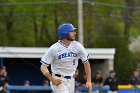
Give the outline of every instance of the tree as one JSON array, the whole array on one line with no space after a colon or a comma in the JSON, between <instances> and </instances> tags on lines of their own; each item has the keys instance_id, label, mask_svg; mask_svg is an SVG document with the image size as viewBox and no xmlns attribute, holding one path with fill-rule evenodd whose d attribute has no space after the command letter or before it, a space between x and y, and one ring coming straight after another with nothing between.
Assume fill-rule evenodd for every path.
<instances>
[{"instance_id":1,"label":"tree","mask_svg":"<svg viewBox=\"0 0 140 93\"><path fill-rule=\"evenodd\" d=\"M132 21L134 11L136 10L132 8L136 7L135 6L135 0L125 0L126 6L127 7L131 7L127 9L126 10L123 14L124 14L124 36L127 41L128 41L129 37L130 28L132 24L133 20Z\"/></svg>"}]
</instances>

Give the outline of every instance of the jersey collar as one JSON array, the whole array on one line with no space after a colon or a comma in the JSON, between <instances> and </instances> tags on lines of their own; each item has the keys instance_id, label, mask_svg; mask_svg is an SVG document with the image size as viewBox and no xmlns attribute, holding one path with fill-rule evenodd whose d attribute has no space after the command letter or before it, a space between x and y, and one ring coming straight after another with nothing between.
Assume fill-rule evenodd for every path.
<instances>
[{"instance_id":1,"label":"jersey collar","mask_svg":"<svg viewBox=\"0 0 140 93\"><path fill-rule=\"evenodd\" d=\"M69 47L71 43L70 41L70 44L67 46L62 43L62 40L58 40L58 43L67 48Z\"/></svg>"}]
</instances>

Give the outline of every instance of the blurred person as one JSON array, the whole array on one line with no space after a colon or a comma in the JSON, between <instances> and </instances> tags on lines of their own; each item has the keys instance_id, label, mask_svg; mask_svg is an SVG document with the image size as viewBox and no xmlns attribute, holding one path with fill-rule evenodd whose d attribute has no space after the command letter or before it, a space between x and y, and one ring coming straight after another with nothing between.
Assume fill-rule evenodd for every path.
<instances>
[{"instance_id":1,"label":"blurred person","mask_svg":"<svg viewBox=\"0 0 140 93\"><path fill-rule=\"evenodd\" d=\"M79 70L77 68L73 76L75 80L75 88L79 87L81 83L80 83ZM81 93L81 92L76 90L75 93Z\"/></svg>"},{"instance_id":2,"label":"blurred person","mask_svg":"<svg viewBox=\"0 0 140 93\"><path fill-rule=\"evenodd\" d=\"M129 84L132 85L132 89L133 93L137 93L136 92L137 85L140 85L140 78L139 73L139 69L135 69L133 72L133 74L134 75L130 76L129 80Z\"/></svg>"},{"instance_id":3,"label":"blurred person","mask_svg":"<svg viewBox=\"0 0 140 93\"><path fill-rule=\"evenodd\" d=\"M27 80L24 81L24 86L30 86L30 82Z\"/></svg>"},{"instance_id":4,"label":"blurred person","mask_svg":"<svg viewBox=\"0 0 140 93\"><path fill-rule=\"evenodd\" d=\"M80 80L80 81L81 84L79 85L83 88L81 89L86 88L87 88L86 85L86 76L85 72L83 76ZM83 93L84 93L87 91L85 90L80 91Z\"/></svg>"},{"instance_id":5,"label":"blurred person","mask_svg":"<svg viewBox=\"0 0 140 93\"><path fill-rule=\"evenodd\" d=\"M50 87L50 85L48 80L44 80L43 82L43 86L46 87ZM43 91L40 93L52 93L52 90L47 90L49 91Z\"/></svg>"},{"instance_id":6,"label":"blurred person","mask_svg":"<svg viewBox=\"0 0 140 93\"><path fill-rule=\"evenodd\" d=\"M23 82L23 86L27 87L30 86L30 81L28 80L26 80ZM24 90L19 93L31 93L33 92L28 90Z\"/></svg>"},{"instance_id":7,"label":"blurred person","mask_svg":"<svg viewBox=\"0 0 140 93\"><path fill-rule=\"evenodd\" d=\"M5 68L1 67L0 68L0 91L2 92L4 88L5 85L8 84L8 78L6 74L5 76Z\"/></svg>"},{"instance_id":8,"label":"blurred person","mask_svg":"<svg viewBox=\"0 0 140 93\"><path fill-rule=\"evenodd\" d=\"M135 88L136 85L140 85L140 80L139 71L140 70L136 69L133 71L133 75L131 76L130 76L129 80L129 84L134 86Z\"/></svg>"},{"instance_id":9,"label":"blurred person","mask_svg":"<svg viewBox=\"0 0 140 93\"><path fill-rule=\"evenodd\" d=\"M103 81L102 72L101 71L97 71L94 77L93 78L92 83L93 87L98 87L103 86Z\"/></svg>"},{"instance_id":10,"label":"blurred person","mask_svg":"<svg viewBox=\"0 0 140 93\"><path fill-rule=\"evenodd\" d=\"M3 75L7 77L7 71L5 66L0 67L2 68L2 71Z\"/></svg>"},{"instance_id":11,"label":"blurred person","mask_svg":"<svg viewBox=\"0 0 140 93\"><path fill-rule=\"evenodd\" d=\"M80 85L84 88L86 88L86 74L84 74L84 75L80 81L81 84Z\"/></svg>"},{"instance_id":12,"label":"blurred person","mask_svg":"<svg viewBox=\"0 0 140 93\"><path fill-rule=\"evenodd\" d=\"M50 86L49 83L49 81L48 80L44 80L43 82L43 86L47 86L45 87Z\"/></svg>"},{"instance_id":13,"label":"blurred person","mask_svg":"<svg viewBox=\"0 0 140 93\"><path fill-rule=\"evenodd\" d=\"M97 71L94 77L93 78L92 83L93 87L102 87L103 85L103 81L102 72L101 71ZM99 93L98 89L97 91L93 92L95 93Z\"/></svg>"},{"instance_id":14,"label":"blurred person","mask_svg":"<svg viewBox=\"0 0 140 93\"><path fill-rule=\"evenodd\" d=\"M1 93L6 93L7 87L9 84L7 83L5 83L3 87L3 92Z\"/></svg>"},{"instance_id":15,"label":"blurred person","mask_svg":"<svg viewBox=\"0 0 140 93\"><path fill-rule=\"evenodd\" d=\"M110 70L110 74L109 77L106 78L104 84L104 85L108 85L110 88L110 89L109 93L117 93L118 89L118 81L116 76L116 72L112 70L111 72Z\"/></svg>"},{"instance_id":16,"label":"blurred person","mask_svg":"<svg viewBox=\"0 0 140 93\"><path fill-rule=\"evenodd\" d=\"M85 73L84 73L83 77L80 79L80 83L81 83L79 88L83 90L80 92L78 92L76 93L81 93L82 92L83 93L95 93L91 90L87 92L86 79L87 77ZM85 89L85 90L82 89L86 88Z\"/></svg>"},{"instance_id":17,"label":"blurred person","mask_svg":"<svg viewBox=\"0 0 140 93\"><path fill-rule=\"evenodd\" d=\"M80 85L81 83L80 82L79 71L78 68L75 72L74 76L73 76L75 79L75 87L81 86Z\"/></svg>"}]
</instances>

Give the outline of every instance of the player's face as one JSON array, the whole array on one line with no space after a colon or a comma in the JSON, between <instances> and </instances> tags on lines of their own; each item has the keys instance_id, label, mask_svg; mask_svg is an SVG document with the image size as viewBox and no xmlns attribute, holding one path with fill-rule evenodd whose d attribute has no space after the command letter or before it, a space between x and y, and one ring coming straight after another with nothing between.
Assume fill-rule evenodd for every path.
<instances>
[{"instance_id":1,"label":"player's face","mask_svg":"<svg viewBox=\"0 0 140 93\"><path fill-rule=\"evenodd\" d=\"M97 73L99 74L96 74L96 78L100 78L101 77L101 73Z\"/></svg>"},{"instance_id":2,"label":"player's face","mask_svg":"<svg viewBox=\"0 0 140 93\"><path fill-rule=\"evenodd\" d=\"M116 73L112 72L114 73L110 73L111 78L112 77L115 77Z\"/></svg>"},{"instance_id":3,"label":"player's face","mask_svg":"<svg viewBox=\"0 0 140 93\"><path fill-rule=\"evenodd\" d=\"M75 39L76 32L74 31L70 31L69 33L70 35L68 39L72 41L76 40Z\"/></svg>"},{"instance_id":4,"label":"player's face","mask_svg":"<svg viewBox=\"0 0 140 93\"><path fill-rule=\"evenodd\" d=\"M135 77L139 76L139 72L138 71L134 71L134 76L137 76Z\"/></svg>"}]
</instances>

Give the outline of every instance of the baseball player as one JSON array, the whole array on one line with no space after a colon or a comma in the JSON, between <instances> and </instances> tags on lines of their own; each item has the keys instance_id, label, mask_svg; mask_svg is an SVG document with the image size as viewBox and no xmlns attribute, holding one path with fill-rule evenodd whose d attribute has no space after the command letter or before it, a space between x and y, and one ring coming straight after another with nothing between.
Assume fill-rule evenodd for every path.
<instances>
[{"instance_id":1,"label":"baseball player","mask_svg":"<svg viewBox=\"0 0 140 93\"><path fill-rule=\"evenodd\" d=\"M58 34L60 38L60 40L51 46L45 53L42 57L41 61L40 61L42 64L40 68L42 72L45 76L46 77L50 80L52 90L56 93L74 93L75 81L73 77L74 74L76 69L77 69L78 63L78 62L79 57L82 61L84 65L85 70L87 78L87 82L86 84L90 91L92 90L91 77L91 71L90 64L88 60L89 56L87 52L86 52L84 48L79 42L75 41L75 37L76 33L75 30L78 28L75 28L72 24L68 23L66 23L61 25L60 25L58 29ZM51 69L52 73L51 75L50 73L47 67L49 67L47 66L51 65Z\"/></svg>"}]
</instances>

